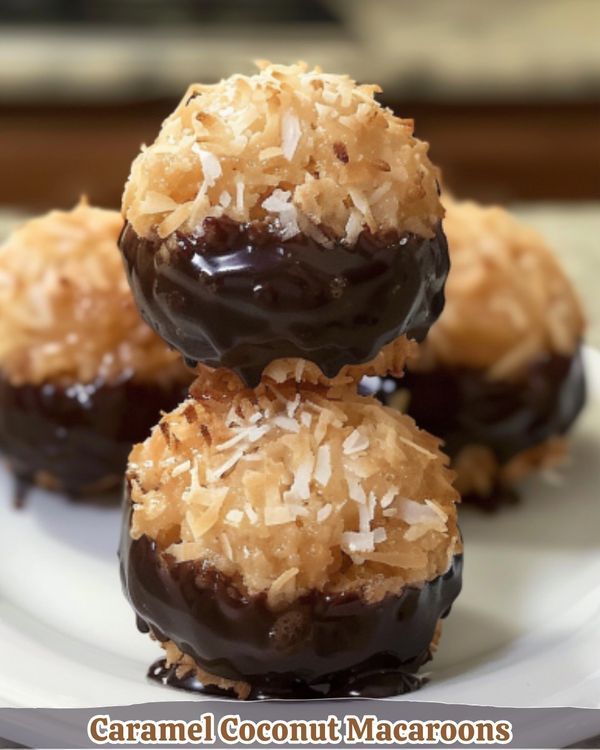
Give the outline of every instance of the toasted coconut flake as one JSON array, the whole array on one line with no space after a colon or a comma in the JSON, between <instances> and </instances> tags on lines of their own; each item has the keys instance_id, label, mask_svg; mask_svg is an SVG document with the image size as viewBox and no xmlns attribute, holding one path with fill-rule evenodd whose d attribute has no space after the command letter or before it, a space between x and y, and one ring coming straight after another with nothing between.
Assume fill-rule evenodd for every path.
<instances>
[{"instance_id":1,"label":"toasted coconut flake","mask_svg":"<svg viewBox=\"0 0 600 750\"><path fill-rule=\"evenodd\" d=\"M302 131L299 119L293 112L287 111L282 115L282 142L281 149L284 156L288 161L291 161L295 153L302 134Z\"/></svg>"},{"instance_id":2,"label":"toasted coconut flake","mask_svg":"<svg viewBox=\"0 0 600 750\"><path fill-rule=\"evenodd\" d=\"M249 520L252 525L256 525L259 520L259 516L250 503L246 502L244 508L246 514Z\"/></svg>"},{"instance_id":3,"label":"toasted coconut flake","mask_svg":"<svg viewBox=\"0 0 600 750\"><path fill-rule=\"evenodd\" d=\"M232 546L230 542L229 538L224 531L220 536L221 542L226 556L230 561L234 562L234 555Z\"/></svg>"},{"instance_id":4,"label":"toasted coconut flake","mask_svg":"<svg viewBox=\"0 0 600 750\"><path fill-rule=\"evenodd\" d=\"M225 518L225 523L236 526L239 526L243 518L244 514L243 512L237 509L232 509L226 513Z\"/></svg>"},{"instance_id":5,"label":"toasted coconut flake","mask_svg":"<svg viewBox=\"0 0 600 750\"><path fill-rule=\"evenodd\" d=\"M191 542L174 544L167 548L166 552L172 556L178 563L185 562L197 559L202 553L203 548L201 543Z\"/></svg>"},{"instance_id":6,"label":"toasted coconut flake","mask_svg":"<svg viewBox=\"0 0 600 750\"><path fill-rule=\"evenodd\" d=\"M303 518L309 517L310 513L308 509L304 506L299 504L293 503L289 503L288 506L294 518L295 519L299 517L305 517Z\"/></svg>"},{"instance_id":7,"label":"toasted coconut flake","mask_svg":"<svg viewBox=\"0 0 600 750\"><path fill-rule=\"evenodd\" d=\"M273 424L283 430L294 433L298 433L300 430L300 425L297 420L286 416L278 416L273 419Z\"/></svg>"},{"instance_id":8,"label":"toasted coconut flake","mask_svg":"<svg viewBox=\"0 0 600 750\"><path fill-rule=\"evenodd\" d=\"M230 193L226 191L223 191L219 197L219 203L223 208L227 208L231 205L232 199Z\"/></svg>"},{"instance_id":9,"label":"toasted coconut flake","mask_svg":"<svg viewBox=\"0 0 600 750\"><path fill-rule=\"evenodd\" d=\"M417 451L430 458L435 458L435 454L425 449L413 441L409 439L399 435L398 439L406 445Z\"/></svg>"},{"instance_id":10,"label":"toasted coconut flake","mask_svg":"<svg viewBox=\"0 0 600 750\"><path fill-rule=\"evenodd\" d=\"M310 483L313 471L314 463L314 456L309 455L298 467L295 473L293 483L290 489L290 493L293 498L302 500L306 500L311 496Z\"/></svg>"},{"instance_id":11,"label":"toasted coconut flake","mask_svg":"<svg viewBox=\"0 0 600 750\"><path fill-rule=\"evenodd\" d=\"M363 487L360 481L356 476L349 472L345 472L345 476L348 488L349 497L356 502L361 504L366 503L366 495Z\"/></svg>"},{"instance_id":12,"label":"toasted coconut flake","mask_svg":"<svg viewBox=\"0 0 600 750\"><path fill-rule=\"evenodd\" d=\"M154 191L148 191L142 205L142 211L149 213L162 213L175 210L180 205L168 196Z\"/></svg>"},{"instance_id":13,"label":"toasted coconut flake","mask_svg":"<svg viewBox=\"0 0 600 750\"><path fill-rule=\"evenodd\" d=\"M374 543L377 544L383 543L387 538L387 533L384 527L380 527L375 529L374 529L373 533Z\"/></svg>"},{"instance_id":14,"label":"toasted coconut flake","mask_svg":"<svg viewBox=\"0 0 600 750\"><path fill-rule=\"evenodd\" d=\"M235 182L236 208L239 214L243 214L245 207L244 201L245 189L245 185L241 179Z\"/></svg>"},{"instance_id":15,"label":"toasted coconut flake","mask_svg":"<svg viewBox=\"0 0 600 750\"><path fill-rule=\"evenodd\" d=\"M349 215L345 227L345 236L346 240L349 245L354 245L363 229L363 225L364 217L358 209L353 209Z\"/></svg>"},{"instance_id":16,"label":"toasted coconut flake","mask_svg":"<svg viewBox=\"0 0 600 750\"><path fill-rule=\"evenodd\" d=\"M299 568L290 568L279 576L270 586L268 594L268 600L272 605L281 591L299 574Z\"/></svg>"},{"instance_id":17,"label":"toasted coconut flake","mask_svg":"<svg viewBox=\"0 0 600 750\"><path fill-rule=\"evenodd\" d=\"M524 369L527 363L533 361L541 350L539 338L535 335L529 337L510 350L490 367L488 368L487 373L488 378L492 380L498 380L509 377L514 373Z\"/></svg>"},{"instance_id":18,"label":"toasted coconut flake","mask_svg":"<svg viewBox=\"0 0 600 750\"><path fill-rule=\"evenodd\" d=\"M300 403L300 396L297 392L293 401L288 401L286 406L287 416L293 418L297 410Z\"/></svg>"},{"instance_id":19,"label":"toasted coconut flake","mask_svg":"<svg viewBox=\"0 0 600 750\"><path fill-rule=\"evenodd\" d=\"M270 526L279 525L288 523L294 520L294 515L291 509L288 505L282 505L280 506L266 507L264 511L265 525Z\"/></svg>"},{"instance_id":20,"label":"toasted coconut flake","mask_svg":"<svg viewBox=\"0 0 600 750\"><path fill-rule=\"evenodd\" d=\"M445 522L447 519L448 515L435 501L426 498L425 501L426 506L431 509L435 513L436 513L441 520Z\"/></svg>"},{"instance_id":21,"label":"toasted coconut flake","mask_svg":"<svg viewBox=\"0 0 600 750\"><path fill-rule=\"evenodd\" d=\"M181 474L190 471L191 467L191 462L188 460L180 463L172 470L171 475L173 477L179 476Z\"/></svg>"},{"instance_id":22,"label":"toasted coconut flake","mask_svg":"<svg viewBox=\"0 0 600 750\"><path fill-rule=\"evenodd\" d=\"M317 512L317 522L322 523L328 519L331 514L332 510L332 503L327 503L321 508Z\"/></svg>"},{"instance_id":23,"label":"toasted coconut flake","mask_svg":"<svg viewBox=\"0 0 600 750\"><path fill-rule=\"evenodd\" d=\"M374 549L374 536L373 532L344 532L342 535L342 548L349 553L364 552L372 552Z\"/></svg>"},{"instance_id":24,"label":"toasted coconut flake","mask_svg":"<svg viewBox=\"0 0 600 750\"><path fill-rule=\"evenodd\" d=\"M294 376L295 374L295 382L300 383L302 379L302 375L304 370L305 364L304 360L299 358L296 362Z\"/></svg>"},{"instance_id":25,"label":"toasted coconut flake","mask_svg":"<svg viewBox=\"0 0 600 750\"><path fill-rule=\"evenodd\" d=\"M215 450L219 452L226 451L232 448L242 441L248 440L251 432L251 428L241 428L235 435L226 441L215 446Z\"/></svg>"},{"instance_id":26,"label":"toasted coconut flake","mask_svg":"<svg viewBox=\"0 0 600 750\"><path fill-rule=\"evenodd\" d=\"M207 150L203 149L196 143L192 147L192 149L198 156L202 165L204 180L201 189L203 192L214 185L222 173L222 169L219 160L214 154Z\"/></svg>"},{"instance_id":27,"label":"toasted coconut flake","mask_svg":"<svg viewBox=\"0 0 600 750\"><path fill-rule=\"evenodd\" d=\"M314 475L315 481L324 488L329 482L332 474L331 457L331 445L320 445L317 451L317 456L315 464Z\"/></svg>"},{"instance_id":28,"label":"toasted coconut flake","mask_svg":"<svg viewBox=\"0 0 600 750\"><path fill-rule=\"evenodd\" d=\"M408 498L399 498L397 505L398 510L401 516L408 524L430 523L435 523L440 520L438 513L429 506L429 505L414 501Z\"/></svg>"},{"instance_id":29,"label":"toasted coconut flake","mask_svg":"<svg viewBox=\"0 0 600 750\"><path fill-rule=\"evenodd\" d=\"M399 491L397 487L394 486L389 488L380 500L380 505L382 509L388 508L394 500L397 495Z\"/></svg>"},{"instance_id":30,"label":"toasted coconut flake","mask_svg":"<svg viewBox=\"0 0 600 750\"><path fill-rule=\"evenodd\" d=\"M290 205L291 192L277 189L267 198L263 201L262 206L266 211L268 211L279 214L289 210L293 207Z\"/></svg>"},{"instance_id":31,"label":"toasted coconut flake","mask_svg":"<svg viewBox=\"0 0 600 750\"><path fill-rule=\"evenodd\" d=\"M194 511L187 511L185 518L192 532L194 539L197 540L209 531L217 522L219 518L219 513L220 507L218 503L214 503L201 513Z\"/></svg>"},{"instance_id":32,"label":"toasted coconut flake","mask_svg":"<svg viewBox=\"0 0 600 750\"><path fill-rule=\"evenodd\" d=\"M404 539L411 542L414 542L420 539L428 533L433 528L428 524L414 524L408 528L404 534Z\"/></svg>"},{"instance_id":33,"label":"toasted coconut flake","mask_svg":"<svg viewBox=\"0 0 600 750\"><path fill-rule=\"evenodd\" d=\"M373 519L373 514L370 507L367 503L359 504L359 533L367 533L371 531L371 522Z\"/></svg>"},{"instance_id":34,"label":"toasted coconut flake","mask_svg":"<svg viewBox=\"0 0 600 750\"><path fill-rule=\"evenodd\" d=\"M357 429L355 429L345 440L343 444L343 452L347 455L352 455L367 450L369 447L369 439Z\"/></svg>"},{"instance_id":35,"label":"toasted coconut flake","mask_svg":"<svg viewBox=\"0 0 600 750\"><path fill-rule=\"evenodd\" d=\"M244 454L244 449L242 448L233 453L228 459L219 466L217 468L211 469L207 472L208 481L214 482L221 478L226 472L233 468Z\"/></svg>"}]
</instances>

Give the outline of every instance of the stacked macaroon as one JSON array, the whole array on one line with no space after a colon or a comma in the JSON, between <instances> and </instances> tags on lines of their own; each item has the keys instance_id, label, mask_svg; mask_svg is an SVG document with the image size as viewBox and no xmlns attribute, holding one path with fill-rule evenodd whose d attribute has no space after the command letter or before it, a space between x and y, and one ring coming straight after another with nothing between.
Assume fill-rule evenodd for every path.
<instances>
[{"instance_id":1,"label":"stacked macaroon","mask_svg":"<svg viewBox=\"0 0 600 750\"><path fill-rule=\"evenodd\" d=\"M13 232L0 249L0 446L17 478L25 486L31 482L75 496L92 495L120 486L131 445L145 438L163 410L173 409L185 396L191 377L178 355L170 350L139 317L128 285L117 245L122 222L119 213L91 207L83 200L72 211L55 211L31 220Z\"/></svg>"},{"instance_id":2,"label":"stacked macaroon","mask_svg":"<svg viewBox=\"0 0 600 750\"><path fill-rule=\"evenodd\" d=\"M530 472L555 465L566 453L566 434L584 405L585 389L581 353L584 319L576 292L542 238L503 209L443 198L446 211L444 225L448 240L452 267L447 281L445 310L419 349L419 356L410 365L404 379L366 379L362 390L375 392L383 402L406 410L418 423L441 438L457 472L457 486L464 498L490 509L515 497L514 484Z\"/></svg>"},{"instance_id":3,"label":"stacked macaroon","mask_svg":"<svg viewBox=\"0 0 600 750\"><path fill-rule=\"evenodd\" d=\"M165 648L165 658L151 668L151 675L167 684L244 698L279 697L386 696L418 687L417 669L430 657L439 637L440 623L460 590L462 547L456 520L457 493L437 439L418 429L413 420L356 391L363 375L401 375L406 358L441 312L448 261L436 175L425 144L414 138L412 121L399 119L375 101L376 88L303 66L265 65L252 77L237 75L212 86L192 85L157 137L134 161L122 201L126 225L119 242L135 297L146 320L198 370L189 398L167 415L130 455L121 555L123 585L143 631L148 632Z\"/></svg>"}]
</instances>

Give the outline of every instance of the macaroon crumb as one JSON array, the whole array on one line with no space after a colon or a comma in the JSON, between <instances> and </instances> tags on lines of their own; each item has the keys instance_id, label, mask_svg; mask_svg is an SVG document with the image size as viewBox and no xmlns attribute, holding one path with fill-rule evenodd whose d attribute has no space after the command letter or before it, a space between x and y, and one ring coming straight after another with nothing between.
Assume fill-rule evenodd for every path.
<instances>
[{"instance_id":1,"label":"macaroon crumb","mask_svg":"<svg viewBox=\"0 0 600 750\"><path fill-rule=\"evenodd\" d=\"M303 383L333 387L344 387L357 383L363 376L381 376L392 375L398 378L402 377L406 364L417 359L419 351L419 347L416 342L404 336L400 336L382 348L378 353L375 358L363 364L343 366L335 377L329 378L324 375L316 363L301 359L291 358L285 358L274 360L263 370L263 378L268 378L277 383L281 383L292 380L298 383Z\"/></svg>"}]
</instances>

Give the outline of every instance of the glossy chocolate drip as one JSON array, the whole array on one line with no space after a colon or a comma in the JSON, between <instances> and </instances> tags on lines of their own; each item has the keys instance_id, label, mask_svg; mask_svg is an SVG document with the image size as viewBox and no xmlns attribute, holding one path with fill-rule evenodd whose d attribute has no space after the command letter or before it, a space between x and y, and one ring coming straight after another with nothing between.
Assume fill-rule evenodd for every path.
<instances>
[{"instance_id":1,"label":"glossy chocolate drip","mask_svg":"<svg viewBox=\"0 0 600 750\"><path fill-rule=\"evenodd\" d=\"M141 631L150 631L161 641L170 640L209 674L251 684L251 698L277 697L294 698L361 696L382 697L405 692L418 686L419 680L413 675L430 657L430 647L438 620L446 616L461 587L462 557L456 556L448 572L419 588L407 586L400 595L389 595L376 604L365 603L357 593L310 593L277 612L270 611L264 595L244 596L229 578L201 562L175 563L171 557L160 552L155 542L144 536L134 542L129 535L129 511L127 507L120 552L122 582L125 593L136 612ZM192 675L180 678L161 661L151 668L149 675L170 685L218 694L230 694L202 684Z\"/></svg>"},{"instance_id":2,"label":"glossy chocolate drip","mask_svg":"<svg viewBox=\"0 0 600 750\"><path fill-rule=\"evenodd\" d=\"M171 410L185 397L187 389L181 382L166 386L139 383L128 378L111 385L99 381L89 384L64 386L47 383L40 385L12 385L5 377L0 377L0 449L4 453L22 488L39 480L74 497L91 492L106 490L121 483L128 455L133 444L145 439L160 416L160 410Z\"/></svg>"},{"instance_id":3,"label":"glossy chocolate drip","mask_svg":"<svg viewBox=\"0 0 600 750\"><path fill-rule=\"evenodd\" d=\"M510 380L488 380L481 371L464 368L438 369L427 372L408 371L402 379L385 378L380 381L375 395L384 403L390 403L395 389L407 389L410 394L407 410L419 426L444 440L444 450L454 458L464 446L471 444L485 445L493 451L500 464L504 464L519 453L542 443L550 437L562 435L569 429L584 405L585 399L585 381L580 347L573 356L545 355L530 364L518 378ZM361 389L372 392L375 379L364 380Z\"/></svg>"},{"instance_id":4,"label":"glossy chocolate drip","mask_svg":"<svg viewBox=\"0 0 600 750\"><path fill-rule=\"evenodd\" d=\"M444 307L443 289L449 266L446 240L440 225L434 238L424 239L411 233L376 236L364 230L352 249L339 242L327 249L302 233L284 241L265 224L240 224L226 218L205 220L202 238L178 233L163 243L159 238L140 238L129 224L125 226L119 242L133 292L144 318L169 344L180 351L188 361L230 368L239 373L249 385L255 386L265 365L279 357L301 357L316 362L327 376L334 377L343 365L361 363L372 359L382 347L402 334L421 340Z\"/></svg>"}]
</instances>

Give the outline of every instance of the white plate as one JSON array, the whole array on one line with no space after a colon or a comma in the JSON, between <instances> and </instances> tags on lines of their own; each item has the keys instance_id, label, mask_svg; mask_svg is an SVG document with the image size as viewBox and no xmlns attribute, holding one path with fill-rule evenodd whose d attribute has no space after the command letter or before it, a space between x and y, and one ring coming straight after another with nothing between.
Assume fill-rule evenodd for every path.
<instances>
[{"instance_id":1,"label":"white plate","mask_svg":"<svg viewBox=\"0 0 600 750\"><path fill-rule=\"evenodd\" d=\"M600 353L588 350L585 356L589 387L588 406L573 435L573 458L561 485L552 485L538 476L526 485L524 501L491 517L464 507L461 513L466 550L464 590L445 625L441 648L431 668L431 683L412 698L431 701L522 706L565 705L600 708ZM0 670L0 705L67 707L134 703L156 700L189 700L191 695L155 685L145 680L146 667L159 655L158 647L136 631L133 615L121 593L116 555L120 518L119 510L69 503L61 497L38 491L31 494L24 511L11 508L11 482L4 472L0 476L0 642L2 646L2 666Z\"/></svg>"}]
</instances>

